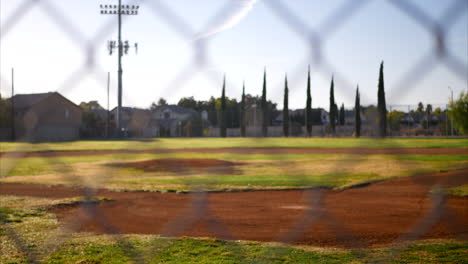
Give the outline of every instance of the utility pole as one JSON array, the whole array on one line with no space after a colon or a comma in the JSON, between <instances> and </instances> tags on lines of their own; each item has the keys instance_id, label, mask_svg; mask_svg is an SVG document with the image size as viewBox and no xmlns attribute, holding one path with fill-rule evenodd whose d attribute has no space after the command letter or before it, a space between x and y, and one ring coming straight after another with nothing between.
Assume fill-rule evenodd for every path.
<instances>
[{"instance_id":1,"label":"utility pole","mask_svg":"<svg viewBox=\"0 0 468 264\"><path fill-rule=\"evenodd\" d=\"M453 118L450 119L451 123L451 134L453 137L454 133L453 122ZM451 87L449 86L448 88L451 92L451 100L452 104L454 102L453 99L454 101L453 96L453 91Z\"/></svg>"},{"instance_id":2,"label":"utility pole","mask_svg":"<svg viewBox=\"0 0 468 264\"><path fill-rule=\"evenodd\" d=\"M109 138L110 132L110 114L109 103L110 85L110 72L108 72L107 85L107 112L106 129L106 137Z\"/></svg>"},{"instance_id":3,"label":"utility pole","mask_svg":"<svg viewBox=\"0 0 468 264\"><path fill-rule=\"evenodd\" d=\"M12 68L11 71L11 76L12 80L11 89L12 89L11 94L11 135L12 141L16 141L15 130L15 121L14 96L15 95L14 88L14 68Z\"/></svg>"},{"instance_id":4,"label":"utility pole","mask_svg":"<svg viewBox=\"0 0 468 264\"><path fill-rule=\"evenodd\" d=\"M117 137L122 137L121 107L122 109L122 88L123 90L122 77L123 72L122 67L122 57L124 53L127 54L130 46L128 41L122 42L122 15L138 15L139 5L122 5L122 0L118 0L118 5L100 5L101 11L99 12L103 15L117 15L118 19L118 38L117 43L114 41L108 41L108 47L110 55L112 56L113 50L117 48L118 52L118 100L116 124L117 133ZM136 43L134 44L135 50L139 49L138 48L138 44Z\"/></svg>"}]
</instances>

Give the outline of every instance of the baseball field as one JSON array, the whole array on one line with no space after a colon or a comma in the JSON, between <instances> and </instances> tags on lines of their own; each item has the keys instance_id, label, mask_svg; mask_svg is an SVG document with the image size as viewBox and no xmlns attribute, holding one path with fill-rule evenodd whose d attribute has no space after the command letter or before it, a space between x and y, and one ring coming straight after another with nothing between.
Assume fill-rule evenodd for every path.
<instances>
[{"instance_id":1,"label":"baseball field","mask_svg":"<svg viewBox=\"0 0 468 264\"><path fill-rule=\"evenodd\" d=\"M468 139L424 138L403 139L299 138L196 138L192 139L160 139L117 141L83 141L60 143L0 143L0 236L1 250L0 263L468 263Z\"/></svg>"}]
</instances>

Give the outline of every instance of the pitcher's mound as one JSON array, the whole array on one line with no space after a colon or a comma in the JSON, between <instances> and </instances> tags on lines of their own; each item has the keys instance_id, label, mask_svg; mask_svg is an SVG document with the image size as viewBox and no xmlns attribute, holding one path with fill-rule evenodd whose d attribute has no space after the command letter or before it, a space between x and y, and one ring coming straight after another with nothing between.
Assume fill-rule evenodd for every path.
<instances>
[{"instance_id":1,"label":"pitcher's mound","mask_svg":"<svg viewBox=\"0 0 468 264\"><path fill-rule=\"evenodd\" d=\"M195 173L209 173L213 174L216 173L231 174L236 172L235 166L242 164L223 160L211 159L186 159L168 158L166 159L156 159L136 162L122 163L113 164L113 166L124 168L130 168L144 171L145 172L169 172L190 174Z\"/></svg>"}]
</instances>

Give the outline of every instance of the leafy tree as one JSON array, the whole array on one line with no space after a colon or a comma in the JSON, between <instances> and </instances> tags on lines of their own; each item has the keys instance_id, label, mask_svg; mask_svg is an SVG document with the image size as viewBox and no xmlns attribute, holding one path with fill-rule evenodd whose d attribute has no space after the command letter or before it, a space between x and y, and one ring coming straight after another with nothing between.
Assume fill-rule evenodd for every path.
<instances>
[{"instance_id":1,"label":"leafy tree","mask_svg":"<svg viewBox=\"0 0 468 264\"><path fill-rule=\"evenodd\" d=\"M224 77L222 90L221 101L220 121L220 127L219 125L220 131L220 136L222 137L226 137L226 99L225 94L226 82L226 78Z\"/></svg>"},{"instance_id":2,"label":"leafy tree","mask_svg":"<svg viewBox=\"0 0 468 264\"><path fill-rule=\"evenodd\" d=\"M10 129L12 124L11 119L12 115L11 114L11 105L10 101L7 100L2 98L0 94L0 128L6 128L10 127Z\"/></svg>"},{"instance_id":3,"label":"leafy tree","mask_svg":"<svg viewBox=\"0 0 468 264\"><path fill-rule=\"evenodd\" d=\"M434 110L434 114L439 115L443 113L442 109L439 107L438 107Z\"/></svg>"},{"instance_id":4,"label":"leafy tree","mask_svg":"<svg viewBox=\"0 0 468 264\"><path fill-rule=\"evenodd\" d=\"M344 126L345 124L345 110L344 105L343 103L340 109L340 113L339 118L340 122L339 122L341 126Z\"/></svg>"},{"instance_id":5,"label":"leafy tree","mask_svg":"<svg viewBox=\"0 0 468 264\"><path fill-rule=\"evenodd\" d=\"M416 112L421 113L425 112L424 111L424 106L422 102L419 102L418 105Z\"/></svg>"},{"instance_id":6,"label":"leafy tree","mask_svg":"<svg viewBox=\"0 0 468 264\"><path fill-rule=\"evenodd\" d=\"M355 107L355 135L358 139L360 137L361 133L361 115L360 98L359 87L358 85L356 90Z\"/></svg>"},{"instance_id":7,"label":"leafy tree","mask_svg":"<svg viewBox=\"0 0 468 264\"><path fill-rule=\"evenodd\" d=\"M195 100L193 96L189 97L185 97L181 98L177 104L178 106L190 109L197 110L198 110L199 103Z\"/></svg>"},{"instance_id":8,"label":"leafy tree","mask_svg":"<svg viewBox=\"0 0 468 264\"><path fill-rule=\"evenodd\" d=\"M288 94L289 92L288 87L287 77L286 75L285 80L284 96L283 111L283 132L285 137L288 137L289 135L289 113L288 98Z\"/></svg>"},{"instance_id":9,"label":"leafy tree","mask_svg":"<svg viewBox=\"0 0 468 264\"><path fill-rule=\"evenodd\" d=\"M426 111L424 111L428 114L432 114L433 108L432 110L432 105L431 104L427 104L426 107Z\"/></svg>"},{"instance_id":10,"label":"leafy tree","mask_svg":"<svg viewBox=\"0 0 468 264\"><path fill-rule=\"evenodd\" d=\"M246 135L246 128L245 111L245 103L246 105L245 98L245 81L243 84L242 96L240 110L240 123L241 137L245 137Z\"/></svg>"},{"instance_id":11,"label":"leafy tree","mask_svg":"<svg viewBox=\"0 0 468 264\"><path fill-rule=\"evenodd\" d=\"M336 116L335 106L336 107L334 96L334 78L332 77L330 89L330 107L329 111L330 121L330 126L331 132L334 136L335 132Z\"/></svg>"},{"instance_id":12,"label":"leafy tree","mask_svg":"<svg viewBox=\"0 0 468 264\"><path fill-rule=\"evenodd\" d=\"M395 130L399 130L400 128L400 122L404 116L405 114L405 113L401 111L393 110L393 111L388 113L387 116L388 122L389 120L390 129Z\"/></svg>"},{"instance_id":13,"label":"leafy tree","mask_svg":"<svg viewBox=\"0 0 468 264\"><path fill-rule=\"evenodd\" d=\"M159 98L157 102L158 103L153 102L150 107L150 110L154 111L155 110L159 107L161 106L165 106L169 104L168 103L164 98Z\"/></svg>"},{"instance_id":14,"label":"leafy tree","mask_svg":"<svg viewBox=\"0 0 468 264\"><path fill-rule=\"evenodd\" d=\"M269 111L266 96L267 83L266 82L266 70L265 68L263 81L262 98L261 102L262 114L262 135L263 137L267 137L268 133L269 117Z\"/></svg>"},{"instance_id":15,"label":"leafy tree","mask_svg":"<svg viewBox=\"0 0 468 264\"><path fill-rule=\"evenodd\" d=\"M387 123L387 113L385 96L384 83L383 60L380 66L380 68L378 86L378 107L377 105L378 111L378 131L379 131L378 135L383 138L384 137L386 137Z\"/></svg>"},{"instance_id":16,"label":"leafy tree","mask_svg":"<svg viewBox=\"0 0 468 264\"><path fill-rule=\"evenodd\" d=\"M260 124L261 126L261 121L263 114L261 104L262 106L262 97L258 95L254 96L250 94L246 94L246 100L245 98L246 103L245 107L246 111L246 124L254 125L254 123L254 121L259 122L255 124L255 125ZM277 104L269 100L267 100L267 107L268 111L267 115L268 119L268 123L272 122L274 118L274 113L277 112ZM255 113L259 113L258 114L254 119Z\"/></svg>"},{"instance_id":17,"label":"leafy tree","mask_svg":"<svg viewBox=\"0 0 468 264\"><path fill-rule=\"evenodd\" d=\"M462 92L457 100L453 101L454 100L450 100L449 107L449 112L448 112L450 117L453 121L454 127L457 129L460 134L467 135L468 133L468 93Z\"/></svg>"},{"instance_id":18,"label":"leafy tree","mask_svg":"<svg viewBox=\"0 0 468 264\"><path fill-rule=\"evenodd\" d=\"M106 119L98 115L96 111L105 111L103 107L99 105L97 101L91 101L87 103L83 102L79 105L82 109L82 122L80 130L81 137L101 137L105 136L106 128Z\"/></svg>"},{"instance_id":19,"label":"leafy tree","mask_svg":"<svg viewBox=\"0 0 468 264\"><path fill-rule=\"evenodd\" d=\"M426 107L425 111L426 117L427 119L425 124L424 125L425 128L428 129L432 122L432 106L431 104L427 104Z\"/></svg>"},{"instance_id":20,"label":"leafy tree","mask_svg":"<svg viewBox=\"0 0 468 264\"><path fill-rule=\"evenodd\" d=\"M306 103L305 120L307 132L309 137L312 135L312 104L311 91L310 72L310 65L308 69L307 89L307 98Z\"/></svg>"}]
</instances>

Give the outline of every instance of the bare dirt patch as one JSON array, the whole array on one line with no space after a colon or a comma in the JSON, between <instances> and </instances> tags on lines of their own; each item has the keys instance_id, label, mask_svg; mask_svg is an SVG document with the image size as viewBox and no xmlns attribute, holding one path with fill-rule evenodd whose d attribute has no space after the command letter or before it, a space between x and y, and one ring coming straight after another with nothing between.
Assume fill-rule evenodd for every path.
<instances>
[{"instance_id":1,"label":"bare dirt patch","mask_svg":"<svg viewBox=\"0 0 468 264\"><path fill-rule=\"evenodd\" d=\"M97 204L95 208L80 206L53 209L61 222L67 223L80 221L79 231L88 231L100 234L110 233L161 234L167 236L216 237L223 239L235 239L265 241L283 241L306 245L346 247L366 247L379 246L406 239L405 235L430 223L422 236L416 236L415 239L454 238L468 240L468 197L457 197L449 196L440 201L440 207L435 213L431 213L435 205L431 190L436 185L440 187L450 187L468 183L468 169L439 173L425 174L373 183L364 187L337 191L320 189L304 190L239 192L229 193L191 193L187 194L134 192L113 192L99 189L95 194L115 201ZM84 190L62 187L49 187L33 185L0 184L0 194L29 195L42 197L75 196Z\"/></svg>"},{"instance_id":2,"label":"bare dirt patch","mask_svg":"<svg viewBox=\"0 0 468 264\"><path fill-rule=\"evenodd\" d=\"M235 166L242 164L223 160L213 159L189 159L169 158L167 159L155 159L135 162L115 163L110 165L114 167L135 169L147 172L161 172L182 173L182 175L191 174L207 173L210 174L233 174L237 172Z\"/></svg>"},{"instance_id":3,"label":"bare dirt patch","mask_svg":"<svg viewBox=\"0 0 468 264\"><path fill-rule=\"evenodd\" d=\"M72 151L48 151L28 152L24 153L20 152L0 152L0 157L5 158L44 157L79 156L104 155L110 155L130 153L135 154L150 154L185 153L220 153L243 154L348 154L371 155L459 155L468 155L468 148L420 148L416 147L408 148L373 148L359 147L357 148L198 148L176 149L163 149L141 150L124 149L120 150L94 150Z\"/></svg>"}]
</instances>

